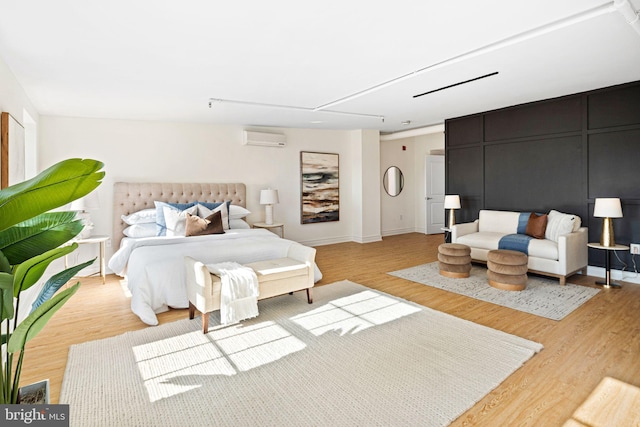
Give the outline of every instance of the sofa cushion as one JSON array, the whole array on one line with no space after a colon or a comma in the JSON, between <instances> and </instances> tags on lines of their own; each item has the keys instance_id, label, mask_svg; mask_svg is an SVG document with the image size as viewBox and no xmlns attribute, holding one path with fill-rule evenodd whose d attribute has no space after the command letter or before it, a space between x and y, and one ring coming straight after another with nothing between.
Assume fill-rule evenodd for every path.
<instances>
[{"instance_id":1,"label":"sofa cushion","mask_svg":"<svg viewBox=\"0 0 640 427\"><path fill-rule=\"evenodd\" d=\"M520 215L520 212L503 211L480 210L479 217L478 232L495 232L503 234L512 234L517 233Z\"/></svg>"},{"instance_id":2,"label":"sofa cushion","mask_svg":"<svg viewBox=\"0 0 640 427\"><path fill-rule=\"evenodd\" d=\"M557 242L560 235L561 236L576 231L581 227L581 220L579 216L575 215L562 213L554 210L551 210L548 215L547 226L545 233L545 238Z\"/></svg>"},{"instance_id":3,"label":"sofa cushion","mask_svg":"<svg viewBox=\"0 0 640 427\"><path fill-rule=\"evenodd\" d=\"M559 258L558 246L556 242L546 239L531 239L529 244L528 253L530 257L542 258L552 260L558 260Z\"/></svg>"},{"instance_id":4,"label":"sofa cushion","mask_svg":"<svg viewBox=\"0 0 640 427\"><path fill-rule=\"evenodd\" d=\"M472 248L475 248L489 250L498 249L500 239L505 235L504 233L494 232L477 232L462 236L457 238L456 243L464 244Z\"/></svg>"},{"instance_id":5,"label":"sofa cushion","mask_svg":"<svg viewBox=\"0 0 640 427\"><path fill-rule=\"evenodd\" d=\"M527 224L525 233L528 235L537 239L544 239L547 223L547 218L548 218L546 214L538 215L536 213L532 212L529 217Z\"/></svg>"}]
</instances>

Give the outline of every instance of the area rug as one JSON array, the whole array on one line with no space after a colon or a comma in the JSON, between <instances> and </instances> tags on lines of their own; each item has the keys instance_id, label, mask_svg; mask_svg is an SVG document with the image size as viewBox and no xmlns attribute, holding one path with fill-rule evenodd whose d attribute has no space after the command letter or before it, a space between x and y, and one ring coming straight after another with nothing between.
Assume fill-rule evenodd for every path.
<instances>
[{"instance_id":1,"label":"area rug","mask_svg":"<svg viewBox=\"0 0 640 427\"><path fill-rule=\"evenodd\" d=\"M554 320L561 320L598 293L599 289L576 285L568 283L561 287L558 280L529 275L526 289L522 291L509 291L501 290L491 287L488 283L486 267L473 265L469 277L464 279L455 279L446 277L439 274L438 262L434 262L388 273L388 274L408 280L502 306Z\"/></svg>"},{"instance_id":2,"label":"area rug","mask_svg":"<svg viewBox=\"0 0 640 427\"><path fill-rule=\"evenodd\" d=\"M400 425L444 426L449 424L497 386L542 348L540 344L442 313L348 281L314 287L314 304L308 305L304 291L259 302L259 317L239 324L221 327L217 313L212 313L209 334L202 334L200 318L183 320L71 347L59 402L70 404L71 426L257 425L261 426Z\"/></svg>"}]
</instances>

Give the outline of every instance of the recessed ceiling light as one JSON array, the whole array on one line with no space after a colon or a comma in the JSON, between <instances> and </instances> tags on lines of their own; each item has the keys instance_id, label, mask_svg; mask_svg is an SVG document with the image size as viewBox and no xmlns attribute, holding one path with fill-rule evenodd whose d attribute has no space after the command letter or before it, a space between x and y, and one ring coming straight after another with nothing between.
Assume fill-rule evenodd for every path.
<instances>
[{"instance_id":1,"label":"recessed ceiling light","mask_svg":"<svg viewBox=\"0 0 640 427\"><path fill-rule=\"evenodd\" d=\"M315 121L311 121L310 123L315 124L319 124L324 123L323 121L319 120L313 120Z\"/></svg>"},{"instance_id":2,"label":"recessed ceiling light","mask_svg":"<svg viewBox=\"0 0 640 427\"><path fill-rule=\"evenodd\" d=\"M410 125L411 123L411 121L409 120L404 120L406 121L402 121L401 124L402 125L407 126L405 125Z\"/></svg>"}]
</instances>

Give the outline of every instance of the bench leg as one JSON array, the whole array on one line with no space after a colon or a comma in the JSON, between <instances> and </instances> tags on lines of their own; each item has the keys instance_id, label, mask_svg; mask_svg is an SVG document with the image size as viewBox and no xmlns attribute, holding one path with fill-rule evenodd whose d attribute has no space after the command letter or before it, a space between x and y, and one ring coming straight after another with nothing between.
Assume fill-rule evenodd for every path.
<instances>
[{"instance_id":1,"label":"bench leg","mask_svg":"<svg viewBox=\"0 0 640 427\"><path fill-rule=\"evenodd\" d=\"M189 318L190 320L194 319L195 313L195 307L190 301L189 304Z\"/></svg>"},{"instance_id":2,"label":"bench leg","mask_svg":"<svg viewBox=\"0 0 640 427\"><path fill-rule=\"evenodd\" d=\"M312 289L311 288L307 288L306 290L307 294L308 303L311 304L313 303L312 293Z\"/></svg>"},{"instance_id":3,"label":"bench leg","mask_svg":"<svg viewBox=\"0 0 640 427\"><path fill-rule=\"evenodd\" d=\"M203 334L206 334L208 331L209 313L202 313L201 316L202 316L202 320Z\"/></svg>"}]
</instances>

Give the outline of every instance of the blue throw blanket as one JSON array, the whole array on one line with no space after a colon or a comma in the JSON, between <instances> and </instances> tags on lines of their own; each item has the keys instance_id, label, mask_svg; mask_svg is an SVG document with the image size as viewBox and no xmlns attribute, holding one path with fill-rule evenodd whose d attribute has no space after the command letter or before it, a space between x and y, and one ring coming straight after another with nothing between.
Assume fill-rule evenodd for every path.
<instances>
[{"instance_id":1,"label":"blue throw blanket","mask_svg":"<svg viewBox=\"0 0 640 427\"><path fill-rule=\"evenodd\" d=\"M512 250L519 251L524 253L528 255L528 248L530 240L534 238L525 234L510 234L502 237L499 242L499 249Z\"/></svg>"},{"instance_id":2,"label":"blue throw blanket","mask_svg":"<svg viewBox=\"0 0 640 427\"><path fill-rule=\"evenodd\" d=\"M530 212L520 212L517 230L517 234L510 234L502 237L499 242L499 249L520 251L528 255L528 249L529 243L533 237L526 235L526 227L530 216Z\"/></svg>"}]
</instances>

